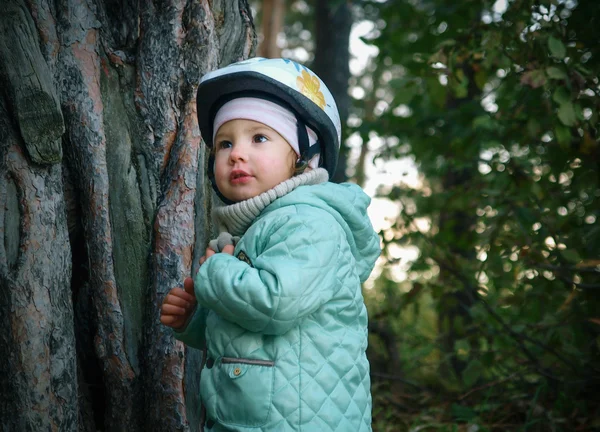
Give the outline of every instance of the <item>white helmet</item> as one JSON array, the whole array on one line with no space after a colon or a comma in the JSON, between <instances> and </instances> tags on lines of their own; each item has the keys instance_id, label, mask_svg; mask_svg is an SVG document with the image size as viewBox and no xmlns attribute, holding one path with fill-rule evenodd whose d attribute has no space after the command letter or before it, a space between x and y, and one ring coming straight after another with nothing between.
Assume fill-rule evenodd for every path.
<instances>
[{"instance_id":1,"label":"white helmet","mask_svg":"<svg viewBox=\"0 0 600 432\"><path fill-rule=\"evenodd\" d=\"M320 150L320 166L324 167L332 178L337 163L341 137L341 123L338 110L332 94L318 76L306 67L288 59L269 59L256 57L251 59L235 63L220 69L205 74L201 80L197 94L197 111L200 130L206 144L212 148L213 126L214 118L221 106L230 100L240 97L254 97L266 99L281 105L295 114L298 122L300 158L306 162ZM316 132L320 145L309 146L304 124ZM209 177L215 188L213 165L209 162Z\"/></svg>"}]
</instances>

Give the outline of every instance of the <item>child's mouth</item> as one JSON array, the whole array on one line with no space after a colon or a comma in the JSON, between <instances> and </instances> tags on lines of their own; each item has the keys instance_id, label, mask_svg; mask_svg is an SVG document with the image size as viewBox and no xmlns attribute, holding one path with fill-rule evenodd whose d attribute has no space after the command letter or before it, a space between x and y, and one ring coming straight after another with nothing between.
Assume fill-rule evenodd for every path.
<instances>
[{"instance_id":1,"label":"child's mouth","mask_svg":"<svg viewBox=\"0 0 600 432\"><path fill-rule=\"evenodd\" d=\"M243 184L247 183L252 179L251 175L245 172L240 170L235 170L237 171L233 171L230 175L230 183L233 184Z\"/></svg>"}]
</instances>

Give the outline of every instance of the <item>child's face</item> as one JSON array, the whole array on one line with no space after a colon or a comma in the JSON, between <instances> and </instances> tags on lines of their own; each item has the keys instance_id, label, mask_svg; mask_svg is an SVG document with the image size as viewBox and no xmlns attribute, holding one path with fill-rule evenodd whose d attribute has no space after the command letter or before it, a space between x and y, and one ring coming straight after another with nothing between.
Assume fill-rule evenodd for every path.
<instances>
[{"instance_id":1,"label":"child's face","mask_svg":"<svg viewBox=\"0 0 600 432\"><path fill-rule=\"evenodd\" d=\"M256 121L241 119L236 119L225 123L220 127L214 139L215 153L215 181L220 192L231 201L237 202L254 197L272 188L283 181L292 177L296 158L295 152L283 137L270 127Z\"/></svg>"}]
</instances>

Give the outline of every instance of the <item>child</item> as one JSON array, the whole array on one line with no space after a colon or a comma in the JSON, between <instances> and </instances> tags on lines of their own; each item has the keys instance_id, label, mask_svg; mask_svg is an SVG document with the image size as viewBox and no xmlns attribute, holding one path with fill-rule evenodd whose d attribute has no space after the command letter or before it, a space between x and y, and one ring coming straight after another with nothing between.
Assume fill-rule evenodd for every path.
<instances>
[{"instance_id":1,"label":"child","mask_svg":"<svg viewBox=\"0 0 600 432\"><path fill-rule=\"evenodd\" d=\"M208 174L215 190L226 205L215 209L214 215L223 233L209 245L195 279L186 279L183 290L175 287L166 297L161 310L161 323L174 328L177 339L205 351L200 387L206 431L336 431L351 432L371 430L371 404L369 366L365 353L367 345L367 313L361 292L361 283L367 279L380 252L380 242L365 212L370 200L357 185L329 183L327 178L334 173L340 142L341 121L333 98L321 80L308 69L289 60L253 58L207 74L202 78L197 95L199 124L205 143L212 148Z\"/></svg>"}]
</instances>

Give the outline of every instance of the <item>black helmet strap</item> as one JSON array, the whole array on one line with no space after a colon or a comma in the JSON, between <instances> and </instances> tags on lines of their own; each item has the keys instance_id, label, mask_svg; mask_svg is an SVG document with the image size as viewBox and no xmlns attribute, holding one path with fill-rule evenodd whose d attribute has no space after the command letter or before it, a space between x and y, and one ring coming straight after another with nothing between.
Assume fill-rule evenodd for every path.
<instances>
[{"instance_id":1,"label":"black helmet strap","mask_svg":"<svg viewBox=\"0 0 600 432\"><path fill-rule=\"evenodd\" d=\"M298 161L296 165L298 166L307 165L308 163L313 157L321 152L321 146L318 140L311 146L310 145L307 128L306 124L302 120L298 115L296 115L297 123L297 131L298 141L300 156Z\"/></svg>"}]
</instances>

